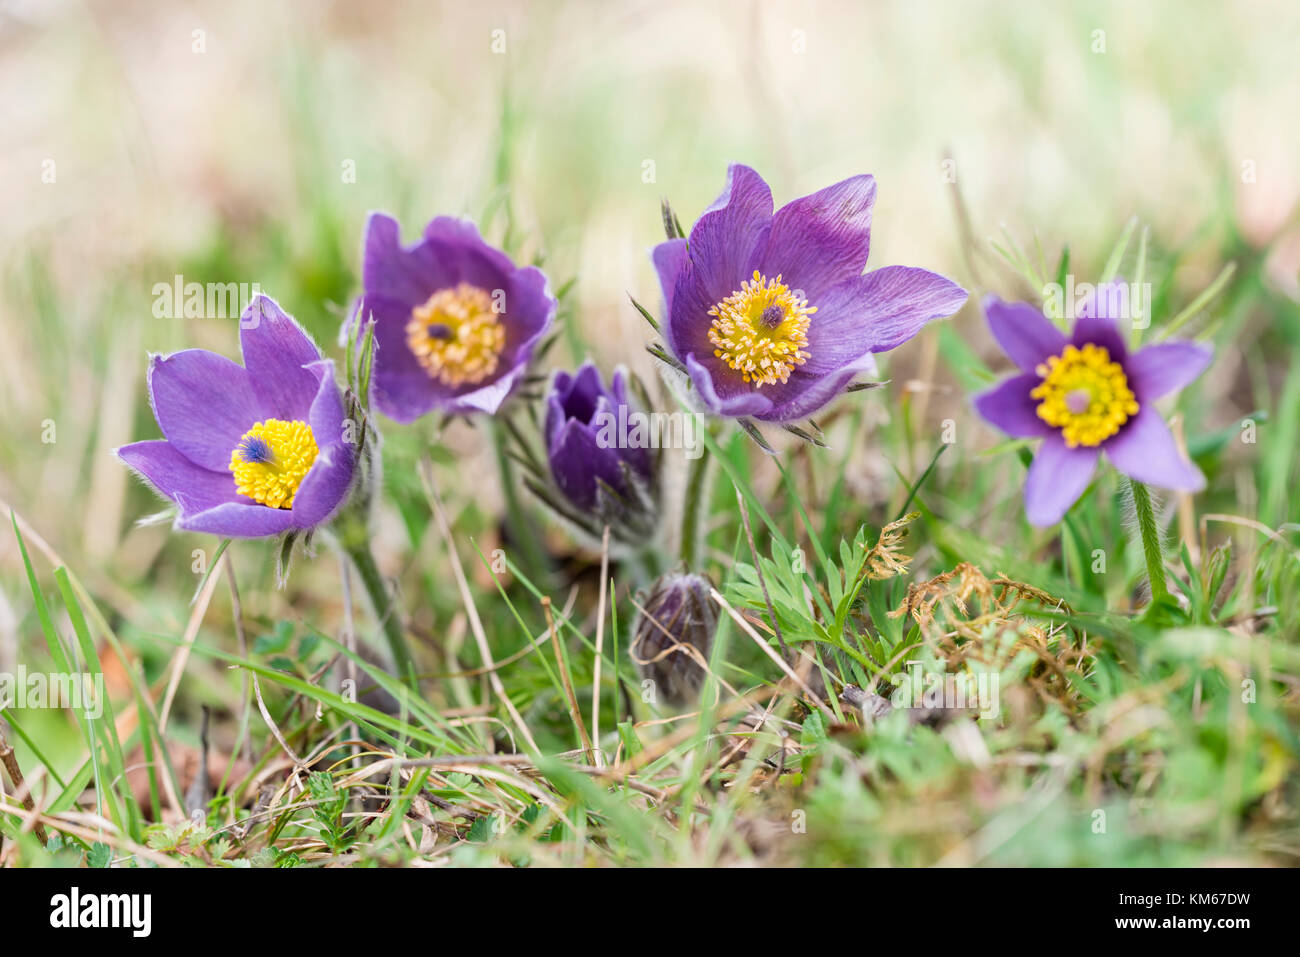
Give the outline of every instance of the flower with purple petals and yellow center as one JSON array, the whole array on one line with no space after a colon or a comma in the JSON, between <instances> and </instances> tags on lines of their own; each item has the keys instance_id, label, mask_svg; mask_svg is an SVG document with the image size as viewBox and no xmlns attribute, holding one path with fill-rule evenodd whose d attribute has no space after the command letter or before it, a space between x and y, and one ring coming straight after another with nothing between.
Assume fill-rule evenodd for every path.
<instances>
[{"instance_id":1,"label":"flower with purple petals and yellow center","mask_svg":"<svg viewBox=\"0 0 1300 957\"><path fill-rule=\"evenodd\" d=\"M360 335L360 319L375 320L372 399L381 412L397 421L407 423L434 409L447 413L495 412L522 379L534 349L553 321L557 303L542 272L535 267L516 267L504 253L484 242L473 223L451 217L435 217L417 243L403 247L397 222L383 213L370 215L363 247L363 294L345 328L345 334Z\"/></svg>"},{"instance_id":2,"label":"flower with purple petals and yellow center","mask_svg":"<svg viewBox=\"0 0 1300 957\"><path fill-rule=\"evenodd\" d=\"M966 292L946 278L922 269L891 265L865 274L876 183L870 175L855 176L774 210L770 188L754 170L738 164L730 166L727 185L720 197L701 215L688 236L658 244L652 254L662 288L666 314L664 332L668 347L685 370L702 407L715 414L784 423L811 416L851 384L856 375L875 372L873 354L891 350L914 336L926 322L955 313L966 300Z\"/></svg>"},{"instance_id":3,"label":"flower with purple petals and yellow center","mask_svg":"<svg viewBox=\"0 0 1300 957\"><path fill-rule=\"evenodd\" d=\"M268 297L258 296L241 318L242 366L212 352L194 349L151 358L148 377L153 409L165 439L132 443L116 450L121 460L178 507L177 527L235 538L259 537L312 529L329 521L348 498L355 469L355 454L332 367L306 333Z\"/></svg>"},{"instance_id":4,"label":"flower with purple petals and yellow center","mask_svg":"<svg viewBox=\"0 0 1300 957\"><path fill-rule=\"evenodd\" d=\"M1025 487L1026 514L1033 525L1050 525L1060 520L1088 485L1102 450L1119 471L1142 483L1192 492L1205 486L1201 472L1184 458L1153 402L1196 378L1213 357L1210 348L1190 342L1171 341L1148 346L1130 354L1115 316L1109 315L1110 303L1122 301L1102 285L1083 305L1069 337L1030 303L1005 303L992 295L984 302L990 328L998 343L1022 371L975 399L976 410L987 420L1013 437L1044 439L1029 471Z\"/></svg>"}]
</instances>

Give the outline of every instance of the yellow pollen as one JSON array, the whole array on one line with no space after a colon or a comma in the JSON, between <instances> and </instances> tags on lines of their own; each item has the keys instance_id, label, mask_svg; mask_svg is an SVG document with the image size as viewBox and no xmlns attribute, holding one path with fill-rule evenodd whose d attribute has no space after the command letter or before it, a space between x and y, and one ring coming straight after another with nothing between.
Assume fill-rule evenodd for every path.
<instances>
[{"instance_id":1,"label":"yellow pollen","mask_svg":"<svg viewBox=\"0 0 1300 957\"><path fill-rule=\"evenodd\" d=\"M412 352L429 375L452 387L482 382L496 370L506 337L506 331L487 291L463 282L456 286L436 292L422 305L414 308L406 327L407 342Z\"/></svg>"},{"instance_id":2,"label":"yellow pollen","mask_svg":"<svg viewBox=\"0 0 1300 957\"><path fill-rule=\"evenodd\" d=\"M1088 343L1081 348L1068 344L1061 355L1050 357L1034 370L1044 379L1029 395L1040 400L1036 415L1051 426L1060 428L1068 447L1095 447L1118 432L1128 419L1139 411L1139 405L1120 365L1111 360L1107 348Z\"/></svg>"},{"instance_id":3,"label":"yellow pollen","mask_svg":"<svg viewBox=\"0 0 1300 957\"><path fill-rule=\"evenodd\" d=\"M708 336L715 349L714 355L741 374L744 382L752 382L757 386L786 382L794 368L809 359L807 332L811 315L817 311L783 283L780 274L772 281L755 270L752 280L744 280L742 287L711 308L707 313L714 317Z\"/></svg>"},{"instance_id":4,"label":"yellow pollen","mask_svg":"<svg viewBox=\"0 0 1300 957\"><path fill-rule=\"evenodd\" d=\"M268 419L257 423L245 434L232 452L229 466L239 493L269 507L287 509L292 507L296 493L318 455L319 450L310 425L305 422Z\"/></svg>"}]
</instances>

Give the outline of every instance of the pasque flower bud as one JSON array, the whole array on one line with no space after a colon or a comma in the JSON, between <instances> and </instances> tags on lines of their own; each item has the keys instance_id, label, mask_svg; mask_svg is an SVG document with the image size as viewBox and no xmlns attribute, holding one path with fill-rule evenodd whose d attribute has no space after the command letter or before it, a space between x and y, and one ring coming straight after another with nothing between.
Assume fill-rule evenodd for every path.
<instances>
[{"instance_id":1,"label":"pasque flower bud","mask_svg":"<svg viewBox=\"0 0 1300 957\"><path fill-rule=\"evenodd\" d=\"M705 665L709 658L718 622L718 612L710 597L711 583L700 575L671 573L658 578L643 594L642 609L635 620L631 652L642 678L653 682L658 700L674 705L690 704L696 698L706 676Z\"/></svg>"},{"instance_id":2,"label":"pasque flower bud","mask_svg":"<svg viewBox=\"0 0 1300 957\"><path fill-rule=\"evenodd\" d=\"M642 548L658 529L658 493L656 451L637 441L636 433L629 435L626 426L630 416L639 414L629 396L629 380L624 370L616 370L606 388L596 367L588 361L575 373L557 372L547 396L544 434L547 474L528 484L552 509L598 540L607 525L616 543Z\"/></svg>"}]
</instances>

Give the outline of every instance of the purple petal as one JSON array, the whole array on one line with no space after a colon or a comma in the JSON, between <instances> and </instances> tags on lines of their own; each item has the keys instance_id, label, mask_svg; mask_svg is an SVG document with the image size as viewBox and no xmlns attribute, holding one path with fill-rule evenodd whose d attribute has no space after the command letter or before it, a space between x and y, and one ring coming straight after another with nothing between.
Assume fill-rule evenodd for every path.
<instances>
[{"instance_id":1,"label":"purple petal","mask_svg":"<svg viewBox=\"0 0 1300 957\"><path fill-rule=\"evenodd\" d=\"M403 302L378 296L366 295L360 302L358 314L362 322L374 318L374 348L372 382L372 399L379 410L387 417L400 423L410 423L448 399L454 390L429 375L413 354L407 342L406 326L411 311Z\"/></svg>"},{"instance_id":2,"label":"purple petal","mask_svg":"<svg viewBox=\"0 0 1300 957\"><path fill-rule=\"evenodd\" d=\"M1121 294L1127 299L1127 285L1120 281L1099 285L1080 303L1071 339L1072 344L1078 347L1091 343L1106 348L1111 358L1123 364L1128 352L1126 343L1120 328L1123 310L1119 305L1120 289L1125 291Z\"/></svg>"},{"instance_id":3,"label":"purple petal","mask_svg":"<svg viewBox=\"0 0 1300 957\"><path fill-rule=\"evenodd\" d=\"M341 396L334 377L334 366L331 360L318 360L307 367L317 383L315 397L312 401L308 420L318 446L318 456L296 494L293 507L293 527L305 529L324 523L344 504L351 486L355 468L355 443L359 437L358 424L345 421Z\"/></svg>"},{"instance_id":4,"label":"purple petal","mask_svg":"<svg viewBox=\"0 0 1300 957\"><path fill-rule=\"evenodd\" d=\"M408 310L426 301L432 293L463 281L490 292L508 288L508 279L515 269L508 257L485 242L473 222L455 217L439 216L428 224L421 240L409 247L401 246L399 225L393 218L381 213L372 213L368 222L363 252L363 285L367 294L404 303Z\"/></svg>"},{"instance_id":5,"label":"purple petal","mask_svg":"<svg viewBox=\"0 0 1300 957\"><path fill-rule=\"evenodd\" d=\"M689 353L712 353L707 337L709 325L708 310L739 288L749 274L746 270L771 226L773 205L770 189L758 174L746 166L734 164L729 168L727 185L721 195L700 217L691 231L687 258L678 275L666 330L668 342L676 355L683 360Z\"/></svg>"},{"instance_id":6,"label":"purple petal","mask_svg":"<svg viewBox=\"0 0 1300 957\"><path fill-rule=\"evenodd\" d=\"M715 302L739 287L737 280L749 277L746 270L754 252L772 224L773 204L770 188L757 172L741 163L729 166L727 183L721 194L701 215L691 230L689 241L689 259L699 273L703 284L709 288L725 289Z\"/></svg>"},{"instance_id":7,"label":"purple petal","mask_svg":"<svg viewBox=\"0 0 1300 957\"><path fill-rule=\"evenodd\" d=\"M513 271L508 286L508 297L502 321L507 326L507 339L502 358L503 362L509 357L510 364L529 361L534 347L551 326L558 308L558 302L551 290L547 276L537 267L530 266Z\"/></svg>"},{"instance_id":8,"label":"purple petal","mask_svg":"<svg viewBox=\"0 0 1300 957\"><path fill-rule=\"evenodd\" d=\"M310 529L324 523L344 504L351 486L355 468L355 456L352 446L339 444L321 447L316 460L298 490L291 510L293 518L292 526L301 529Z\"/></svg>"},{"instance_id":9,"label":"purple petal","mask_svg":"<svg viewBox=\"0 0 1300 957\"><path fill-rule=\"evenodd\" d=\"M363 243L362 268L363 285L367 293L395 300L407 304L408 309L426 300L431 293L430 278L422 272L414 256L401 245L400 227L395 219L381 212L372 212L367 222Z\"/></svg>"},{"instance_id":10,"label":"purple petal","mask_svg":"<svg viewBox=\"0 0 1300 957\"><path fill-rule=\"evenodd\" d=\"M621 459L616 449L602 448L598 443L596 429L570 418L563 424L549 450L549 461L553 477L562 494L581 508L590 509L597 504L598 478L615 490L622 491L624 486Z\"/></svg>"},{"instance_id":11,"label":"purple petal","mask_svg":"<svg viewBox=\"0 0 1300 957\"><path fill-rule=\"evenodd\" d=\"M289 530L295 527L293 510L267 507L256 503L247 504L228 503L197 513L183 516L177 520L177 527L191 531L208 533L230 538L255 538L273 536Z\"/></svg>"},{"instance_id":12,"label":"purple petal","mask_svg":"<svg viewBox=\"0 0 1300 957\"><path fill-rule=\"evenodd\" d=\"M1131 387L1140 402L1150 402L1180 389L1198 377L1213 359L1213 351L1210 347L1187 341L1173 341L1144 347L1130 357L1126 364Z\"/></svg>"},{"instance_id":13,"label":"purple petal","mask_svg":"<svg viewBox=\"0 0 1300 957\"><path fill-rule=\"evenodd\" d=\"M345 435L344 413L341 396L334 375L334 364L332 360L320 359L305 366L312 379L313 384L312 397L308 411L304 418L310 426L319 448L341 445L350 445L354 439L351 426Z\"/></svg>"},{"instance_id":14,"label":"purple petal","mask_svg":"<svg viewBox=\"0 0 1300 957\"><path fill-rule=\"evenodd\" d=\"M1077 316L1107 319L1117 323L1132 318L1133 303L1131 301L1129 284L1122 279L1117 278L1109 282L1096 284L1078 306Z\"/></svg>"},{"instance_id":15,"label":"purple petal","mask_svg":"<svg viewBox=\"0 0 1300 957\"><path fill-rule=\"evenodd\" d=\"M960 309L968 297L967 292L947 278L920 268L892 266L869 272L865 277L865 294L869 301L872 314L871 331L873 353L891 350L916 335L927 321L950 316Z\"/></svg>"},{"instance_id":16,"label":"purple petal","mask_svg":"<svg viewBox=\"0 0 1300 957\"><path fill-rule=\"evenodd\" d=\"M1031 372L1049 357L1062 354L1067 342L1066 335L1057 327L1035 306L1022 302L1004 302L994 295L985 296L984 307L991 333L1002 349L1022 371Z\"/></svg>"},{"instance_id":17,"label":"purple petal","mask_svg":"<svg viewBox=\"0 0 1300 957\"><path fill-rule=\"evenodd\" d=\"M756 267L763 275L775 278L779 273L787 285L810 298L840 282L860 276L868 260L872 213L876 192L875 179L869 175L858 175L791 202L775 213L765 247L759 252Z\"/></svg>"},{"instance_id":18,"label":"purple petal","mask_svg":"<svg viewBox=\"0 0 1300 957\"><path fill-rule=\"evenodd\" d=\"M950 316L960 308L967 298L965 290L943 277L919 268L889 266L838 284L819 301L809 303L819 309L811 318L808 335L810 357L802 368L804 372L817 374L831 371L856 360L866 353L887 351L910 339L930 320Z\"/></svg>"},{"instance_id":19,"label":"purple petal","mask_svg":"<svg viewBox=\"0 0 1300 957\"><path fill-rule=\"evenodd\" d=\"M1199 491L1205 487L1205 479L1198 468L1183 458L1164 420L1153 406L1147 405L1142 407L1138 414L1128 421L1118 434L1103 444L1106 454L1117 470L1140 482L1164 488L1186 491Z\"/></svg>"},{"instance_id":20,"label":"purple petal","mask_svg":"<svg viewBox=\"0 0 1300 957\"><path fill-rule=\"evenodd\" d=\"M1032 398L1030 393L1042 380L1037 374L1030 372L1009 378L996 387L975 397L974 404L977 412L989 422L1009 435L1019 438L1030 438L1048 435L1054 430L1037 415L1038 401Z\"/></svg>"},{"instance_id":21,"label":"purple petal","mask_svg":"<svg viewBox=\"0 0 1300 957\"><path fill-rule=\"evenodd\" d=\"M584 424L590 423L596 411L598 401L606 394L599 372L594 364L589 361L583 364L573 377L564 377L568 380L564 387L559 388L561 380L558 375L556 383L563 413L566 418L575 419Z\"/></svg>"},{"instance_id":22,"label":"purple petal","mask_svg":"<svg viewBox=\"0 0 1300 957\"><path fill-rule=\"evenodd\" d=\"M1052 525L1061 520L1088 485L1100 454L1100 447L1083 447L1069 448L1059 434L1053 433L1044 440L1030 467L1025 485L1024 498L1027 517L1031 524L1038 526Z\"/></svg>"},{"instance_id":23,"label":"purple petal","mask_svg":"<svg viewBox=\"0 0 1300 957\"><path fill-rule=\"evenodd\" d=\"M245 369L227 358L205 350L191 349L164 356L156 355L151 358L148 376L150 393L156 418L164 435L180 453L204 468L219 472L228 470L231 453L245 432L265 416Z\"/></svg>"},{"instance_id":24,"label":"purple petal","mask_svg":"<svg viewBox=\"0 0 1300 957\"><path fill-rule=\"evenodd\" d=\"M496 296L500 289L511 299L514 293L510 280L516 269L507 256L484 241L472 221L453 217L440 216L431 221L425 230L423 239L406 252L409 267L423 282L423 295L410 302L412 306L422 304L433 292L465 282ZM506 312L513 311L508 303Z\"/></svg>"},{"instance_id":25,"label":"purple petal","mask_svg":"<svg viewBox=\"0 0 1300 957\"><path fill-rule=\"evenodd\" d=\"M602 396L593 420L598 436L603 423L620 421L620 416L630 421L632 415L638 411L627 399L624 390L615 386L615 399L606 396ZM643 444L626 444L616 449L618 455L625 462L644 480L651 481L654 471L654 464L648 440ZM619 374L615 373L616 381Z\"/></svg>"},{"instance_id":26,"label":"purple petal","mask_svg":"<svg viewBox=\"0 0 1300 957\"><path fill-rule=\"evenodd\" d=\"M459 392L438 407L448 414L467 414L475 412L495 414L523 378L527 370L525 365L519 364L485 385L473 388L469 391Z\"/></svg>"},{"instance_id":27,"label":"purple petal","mask_svg":"<svg viewBox=\"0 0 1300 957\"><path fill-rule=\"evenodd\" d=\"M562 401L554 386L547 396L543 434L548 449L554 444L557 435L567 420ZM561 376L568 378L566 373L557 373L556 382L560 381Z\"/></svg>"},{"instance_id":28,"label":"purple petal","mask_svg":"<svg viewBox=\"0 0 1300 957\"><path fill-rule=\"evenodd\" d=\"M495 288L490 281L490 276L505 277L516 270L515 265L505 253L487 243L482 237L476 224L467 218L444 216L437 216L427 225L423 235L437 264L456 273L458 281L463 280L488 290Z\"/></svg>"},{"instance_id":29,"label":"purple petal","mask_svg":"<svg viewBox=\"0 0 1300 957\"><path fill-rule=\"evenodd\" d=\"M197 512L240 499L230 471L218 472L198 466L178 451L167 440L149 440L123 446L115 452L121 460L163 495L177 504L182 514Z\"/></svg>"},{"instance_id":30,"label":"purple petal","mask_svg":"<svg viewBox=\"0 0 1300 957\"><path fill-rule=\"evenodd\" d=\"M760 391L771 404L771 408L754 414L757 419L772 422L791 422L811 416L839 395L859 374L874 374L876 368L873 356L868 353L830 373L809 374L797 368L786 383L760 387Z\"/></svg>"},{"instance_id":31,"label":"purple petal","mask_svg":"<svg viewBox=\"0 0 1300 957\"><path fill-rule=\"evenodd\" d=\"M628 386L628 373L626 367L620 365L615 367L610 380L610 394L614 397L614 405L632 405L632 401L629 397Z\"/></svg>"},{"instance_id":32,"label":"purple petal","mask_svg":"<svg viewBox=\"0 0 1300 957\"><path fill-rule=\"evenodd\" d=\"M318 387L318 379L306 366L321 359L320 350L304 330L269 297L260 294L251 303L241 319L240 338L245 367L264 416L290 420L305 420Z\"/></svg>"},{"instance_id":33,"label":"purple petal","mask_svg":"<svg viewBox=\"0 0 1300 957\"><path fill-rule=\"evenodd\" d=\"M654 247L651 254L659 279L664 301L663 321L667 321L672 312L673 294L677 280L687 259L688 242L684 237L660 243Z\"/></svg>"},{"instance_id":34,"label":"purple petal","mask_svg":"<svg viewBox=\"0 0 1300 957\"><path fill-rule=\"evenodd\" d=\"M690 354L684 360L691 380L704 406L716 414L724 417L761 416L771 411L773 403L770 398L743 381L739 374L722 366L716 378L711 370Z\"/></svg>"}]
</instances>

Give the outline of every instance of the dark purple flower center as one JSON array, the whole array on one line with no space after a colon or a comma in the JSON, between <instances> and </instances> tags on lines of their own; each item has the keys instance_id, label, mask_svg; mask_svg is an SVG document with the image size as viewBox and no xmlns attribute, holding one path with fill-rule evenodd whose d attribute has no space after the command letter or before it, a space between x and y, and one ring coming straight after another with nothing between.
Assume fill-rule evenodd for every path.
<instances>
[{"instance_id":1,"label":"dark purple flower center","mask_svg":"<svg viewBox=\"0 0 1300 957\"><path fill-rule=\"evenodd\" d=\"M563 402L563 409L566 416L584 424L590 424L596 412L597 397L587 395L576 391Z\"/></svg>"},{"instance_id":2,"label":"dark purple flower center","mask_svg":"<svg viewBox=\"0 0 1300 957\"><path fill-rule=\"evenodd\" d=\"M779 327L786 317L786 313L780 305L773 303L765 308L760 316L760 321L766 328L774 330Z\"/></svg>"},{"instance_id":3,"label":"dark purple flower center","mask_svg":"<svg viewBox=\"0 0 1300 957\"><path fill-rule=\"evenodd\" d=\"M452 330L450 326L445 323L440 322L436 322L428 325L426 329L429 338L439 340L446 340L452 337Z\"/></svg>"},{"instance_id":4,"label":"dark purple flower center","mask_svg":"<svg viewBox=\"0 0 1300 957\"><path fill-rule=\"evenodd\" d=\"M591 424L597 410L600 399L605 393L600 382L588 376L585 370L580 372L559 389L560 406L565 417L586 424Z\"/></svg>"}]
</instances>

